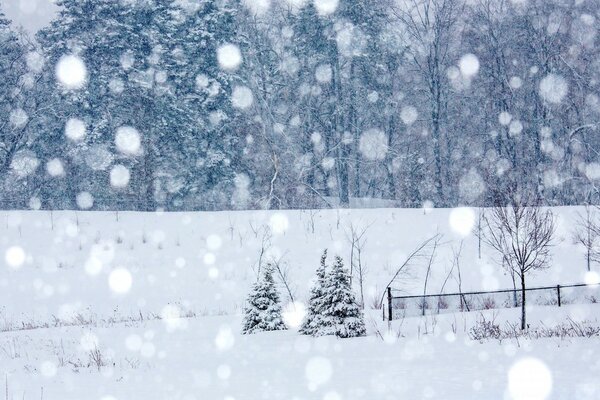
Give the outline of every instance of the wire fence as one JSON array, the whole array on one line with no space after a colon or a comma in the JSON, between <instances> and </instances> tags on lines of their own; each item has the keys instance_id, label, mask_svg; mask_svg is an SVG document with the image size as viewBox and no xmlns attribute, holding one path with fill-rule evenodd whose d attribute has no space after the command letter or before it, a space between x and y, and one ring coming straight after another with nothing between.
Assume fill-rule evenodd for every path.
<instances>
[{"instance_id":1,"label":"wire fence","mask_svg":"<svg viewBox=\"0 0 600 400\"><path fill-rule=\"evenodd\" d=\"M387 307L384 307L383 316L385 320L401 319L406 317L448 313L519 307L521 303L521 289L512 289L493 291L467 292L443 294L400 296L393 295L399 291L392 288L387 288ZM600 284L577 284L573 285L561 285L546 287L525 288L526 304L562 306L568 304L600 303Z\"/></svg>"}]
</instances>

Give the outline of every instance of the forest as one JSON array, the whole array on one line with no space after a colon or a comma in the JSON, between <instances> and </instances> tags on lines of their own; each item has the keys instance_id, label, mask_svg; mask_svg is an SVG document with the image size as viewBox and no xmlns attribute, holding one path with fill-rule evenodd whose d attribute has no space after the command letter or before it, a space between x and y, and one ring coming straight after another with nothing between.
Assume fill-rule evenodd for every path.
<instances>
[{"instance_id":1,"label":"forest","mask_svg":"<svg viewBox=\"0 0 600 400\"><path fill-rule=\"evenodd\" d=\"M508 194L520 193L540 205L598 204L600 176L600 138L598 134L600 59L598 36L600 1L526 0L260 0L208 0L184 3L171 0L58 0L60 10L50 25L31 35L0 15L0 209L184 210L348 208L361 199L392 207L440 207L504 205L512 200Z\"/></svg>"}]
</instances>

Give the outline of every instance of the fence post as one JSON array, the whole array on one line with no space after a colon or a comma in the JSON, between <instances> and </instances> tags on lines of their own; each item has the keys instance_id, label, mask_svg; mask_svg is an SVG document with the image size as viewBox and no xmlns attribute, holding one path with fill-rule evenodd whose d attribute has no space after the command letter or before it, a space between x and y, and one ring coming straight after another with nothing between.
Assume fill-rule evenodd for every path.
<instances>
[{"instance_id":1,"label":"fence post","mask_svg":"<svg viewBox=\"0 0 600 400\"><path fill-rule=\"evenodd\" d=\"M391 287L389 287L387 288L388 306L388 321L392 321L393 318L392 313L392 298Z\"/></svg>"},{"instance_id":2,"label":"fence post","mask_svg":"<svg viewBox=\"0 0 600 400\"><path fill-rule=\"evenodd\" d=\"M558 307L561 307L561 300L560 285L557 285L557 289L558 303Z\"/></svg>"}]
</instances>

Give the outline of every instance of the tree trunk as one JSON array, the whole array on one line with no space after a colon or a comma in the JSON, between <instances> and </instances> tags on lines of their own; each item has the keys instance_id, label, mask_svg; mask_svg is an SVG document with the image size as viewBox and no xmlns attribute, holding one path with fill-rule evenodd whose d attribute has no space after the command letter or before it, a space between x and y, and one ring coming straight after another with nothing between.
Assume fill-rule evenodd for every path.
<instances>
[{"instance_id":1,"label":"tree trunk","mask_svg":"<svg viewBox=\"0 0 600 400\"><path fill-rule=\"evenodd\" d=\"M522 296L521 303L521 330L525 330L526 328L526 293L525 278L525 274L521 272L521 292Z\"/></svg>"}]
</instances>

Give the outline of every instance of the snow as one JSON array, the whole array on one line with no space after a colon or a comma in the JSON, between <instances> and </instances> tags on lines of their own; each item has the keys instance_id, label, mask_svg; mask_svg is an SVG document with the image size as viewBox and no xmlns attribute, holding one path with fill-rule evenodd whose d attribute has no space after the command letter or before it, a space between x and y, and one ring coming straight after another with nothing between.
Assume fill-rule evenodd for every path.
<instances>
[{"instance_id":1,"label":"snow","mask_svg":"<svg viewBox=\"0 0 600 400\"><path fill-rule=\"evenodd\" d=\"M76 200L77 205L80 209L85 210L89 209L93 207L94 201L93 196L88 192L82 192L77 195Z\"/></svg>"},{"instance_id":2,"label":"snow","mask_svg":"<svg viewBox=\"0 0 600 400\"><path fill-rule=\"evenodd\" d=\"M123 165L118 164L114 166L111 170L110 175L110 182L112 187L117 188L125 188L129 184L130 178L130 172L128 168Z\"/></svg>"},{"instance_id":3,"label":"snow","mask_svg":"<svg viewBox=\"0 0 600 400\"><path fill-rule=\"evenodd\" d=\"M331 81L332 77L332 70L330 65L328 64L322 64L318 66L317 67L315 71L315 77L318 82L322 84L327 84Z\"/></svg>"},{"instance_id":4,"label":"snow","mask_svg":"<svg viewBox=\"0 0 600 400\"><path fill-rule=\"evenodd\" d=\"M540 360L536 358L527 357L517 361L510 369L508 373L508 382L509 392L514 400L543 400L548 398L552 391L552 376L551 372L545 364Z\"/></svg>"},{"instance_id":5,"label":"snow","mask_svg":"<svg viewBox=\"0 0 600 400\"><path fill-rule=\"evenodd\" d=\"M17 246L12 246L6 250L5 255L5 260L7 264L10 268L17 269L21 267L24 264L26 256L24 251L21 247Z\"/></svg>"},{"instance_id":6,"label":"snow","mask_svg":"<svg viewBox=\"0 0 600 400\"><path fill-rule=\"evenodd\" d=\"M449 223L452 230L457 233L463 237L470 235L475 225L476 214L472 208L464 207L456 208L451 210L449 218Z\"/></svg>"},{"instance_id":7,"label":"snow","mask_svg":"<svg viewBox=\"0 0 600 400\"><path fill-rule=\"evenodd\" d=\"M115 144L118 150L122 153L126 155L134 156L139 154L141 150L141 139L140 134L135 128L128 126L124 126L117 129L115 137Z\"/></svg>"},{"instance_id":8,"label":"snow","mask_svg":"<svg viewBox=\"0 0 600 400\"><path fill-rule=\"evenodd\" d=\"M252 106L253 102L253 94L251 89L245 86L236 86L232 92L232 105L237 108L243 110L247 109Z\"/></svg>"},{"instance_id":9,"label":"snow","mask_svg":"<svg viewBox=\"0 0 600 400\"><path fill-rule=\"evenodd\" d=\"M53 177L59 177L64 175L64 168L63 164L61 160L57 158L56 158L49 160L46 165L46 169L49 175Z\"/></svg>"},{"instance_id":10,"label":"snow","mask_svg":"<svg viewBox=\"0 0 600 400\"><path fill-rule=\"evenodd\" d=\"M361 135L359 142L359 150L364 157L368 160L383 160L388 152L387 138L384 132L379 129L374 128L366 131Z\"/></svg>"},{"instance_id":11,"label":"snow","mask_svg":"<svg viewBox=\"0 0 600 400\"><path fill-rule=\"evenodd\" d=\"M9 120L14 127L18 129L23 128L27 123L29 119L28 115L27 114L23 109L19 108L11 111L9 116Z\"/></svg>"},{"instance_id":12,"label":"snow","mask_svg":"<svg viewBox=\"0 0 600 400\"><path fill-rule=\"evenodd\" d=\"M470 78L476 75L479 71L480 65L478 58L473 54L467 54L462 56L459 63L459 67L461 72L464 77Z\"/></svg>"},{"instance_id":13,"label":"snow","mask_svg":"<svg viewBox=\"0 0 600 400\"><path fill-rule=\"evenodd\" d=\"M557 104L561 103L568 93L568 84L566 80L561 76L557 74L550 73L543 78L540 82L539 91L540 96L546 101L553 104Z\"/></svg>"},{"instance_id":14,"label":"snow","mask_svg":"<svg viewBox=\"0 0 600 400\"><path fill-rule=\"evenodd\" d=\"M121 268L117 268L110 273L108 280L109 286L112 291L120 294L127 293L131 288L133 280L131 273L127 269Z\"/></svg>"},{"instance_id":15,"label":"snow","mask_svg":"<svg viewBox=\"0 0 600 400\"><path fill-rule=\"evenodd\" d=\"M70 118L67 122L65 128L65 134L71 141L77 142L81 141L85 138L86 134L86 127L85 123L81 120L76 118Z\"/></svg>"},{"instance_id":16,"label":"snow","mask_svg":"<svg viewBox=\"0 0 600 400\"><path fill-rule=\"evenodd\" d=\"M302 319L309 290L323 248L349 259L347 235L350 224L369 226L362 260L369 268L366 278L366 293L379 298L394 269L415 246L438 231L445 236L433 262L428 291L437 293L446 277L452 249L462 242L463 291L511 287L510 278L498 268L496 254L484 245L479 260L475 207L452 210L430 208L426 211L401 209L211 212L202 213L60 212L0 212L0 248L6 266L0 265L0 329L53 322L53 315L68 321L92 319L93 323L0 333L0 364L8 371L9 397L39 397L38 388L44 387L44 399L217 399L295 398L300 399L357 399L438 398L457 400L468 398L598 399L598 340L577 338L475 342L467 336L480 313L445 314L393 321L390 328L381 319L381 310L367 310L368 337L342 340L331 337L312 338L300 335L294 330L241 336L241 307L255 276L254 271L266 233L271 230L264 259L276 253L289 265L294 303L280 287L284 321L294 329ZM530 286L577 283L593 279L586 269L583 248L572 243L570 235L579 207L553 208L559 220L551 268L531 276ZM588 320L597 324L598 304L545 306L531 304L527 312L531 326L552 326L571 318L577 321ZM411 278L399 280L393 285L409 294L422 293L423 262L416 262ZM519 309L487 310L482 314L500 324L518 321ZM98 368L89 360L95 349L103 355L106 364ZM454 291L457 283L450 279L445 290Z\"/></svg>"},{"instance_id":17,"label":"snow","mask_svg":"<svg viewBox=\"0 0 600 400\"><path fill-rule=\"evenodd\" d=\"M417 120L418 116L418 112L416 108L412 106L404 106L401 111L400 116L405 125L412 125Z\"/></svg>"},{"instance_id":18,"label":"snow","mask_svg":"<svg viewBox=\"0 0 600 400\"><path fill-rule=\"evenodd\" d=\"M314 0L314 5L316 9L318 14L323 17L326 16L333 14L337 9L339 4L339 0Z\"/></svg>"},{"instance_id":19,"label":"snow","mask_svg":"<svg viewBox=\"0 0 600 400\"><path fill-rule=\"evenodd\" d=\"M229 43L221 46L217 49L217 56L218 62L222 69L229 71L234 71L239 68L243 61L241 52L238 46L234 44Z\"/></svg>"},{"instance_id":20,"label":"snow","mask_svg":"<svg viewBox=\"0 0 600 400\"><path fill-rule=\"evenodd\" d=\"M87 79L87 70L84 61L79 57L75 55L68 55L62 57L58 62L56 68L56 77L63 87L69 90L76 90L81 89L86 85Z\"/></svg>"}]
</instances>

